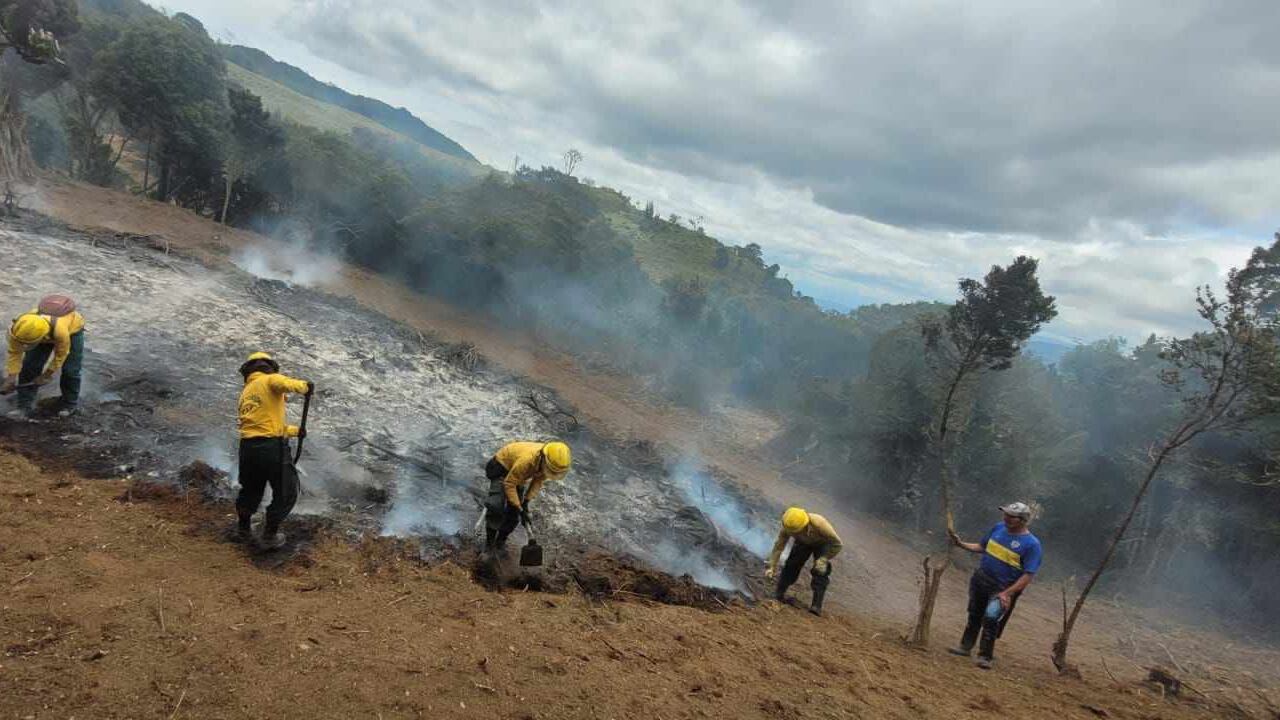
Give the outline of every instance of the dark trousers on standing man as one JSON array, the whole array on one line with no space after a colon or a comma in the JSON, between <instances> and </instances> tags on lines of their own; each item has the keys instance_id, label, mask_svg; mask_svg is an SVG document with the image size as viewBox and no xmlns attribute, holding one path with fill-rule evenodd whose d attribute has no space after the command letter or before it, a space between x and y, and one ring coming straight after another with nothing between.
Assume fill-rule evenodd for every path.
<instances>
[{"instance_id":1,"label":"dark trousers on standing man","mask_svg":"<svg viewBox=\"0 0 1280 720\"><path fill-rule=\"evenodd\" d=\"M70 339L70 351L60 371L61 404L68 409L78 405L82 380L83 357L85 344L84 330L72 335ZM44 372L47 363L54 350L52 342L34 346L25 353L17 384L24 385L31 383ZM22 387L18 389L17 404L20 409L31 410L34 406L37 394L37 387Z\"/></svg>"},{"instance_id":2,"label":"dark trousers on standing man","mask_svg":"<svg viewBox=\"0 0 1280 720\"><path fill-rule=\"evenodd\" d=\"M509 536L520 522L520 512L508 502L505 492L504 481L510 471L495 458L489 460L485 468L486 477L489 482L489 488L486 500L486 549L501 549ZM524 489L520 489L522 501Z\"/></svg>"},{"instance_id":3,"label":"dark trousers on standing man","mask_svg":"<svg viewBox=\"0 0 1280 720\"><path fill-rule=\"evenodd\" d=\"M810 558L821 556L826 550L826 545L806 545L793 541L787 558L780 573L776 591L776 596L781 599L789 587L796 582L804 565ZM811 570L811 588L816 596L821 597L830 582L830 576L834 565L829 561L827 565L827 570L823 575Z\"/></svg>"},{"instance_id":4,"label":"dark trousers on standing man","mask_svg":"<svg viewBox=\"0 0 1280 720\"><path fill-rule=\"evenodd\" d=\"M969 651L978 643L978 656L988 658L993 658L995 642L1001 634L1017 602L1017 595L1012 596L1009 608L1003 611L998 618L993 619L986 617L986 608L993 598L1007 587L979 568L973 574L970 581L968 610L968 619L960 645L962 650Z\"/></svg>"},{"instance_id":5,"label":"dark trousers on standing man","mask_svg":"<svg viewBox=\"0 0 1280 720\"><path fill-rule=\"evenodd\" d=\"M288 440L284 438L249 438L241 440L239 451L239 474L240 490L236 500L237 513L242 527L247 527L252 516L260 505L267 486L272 488L272 499L266 510L265 516L264 535L272 535L295 506L298 494L298 478L292 462Z\"/></svg>"}]
</instances>

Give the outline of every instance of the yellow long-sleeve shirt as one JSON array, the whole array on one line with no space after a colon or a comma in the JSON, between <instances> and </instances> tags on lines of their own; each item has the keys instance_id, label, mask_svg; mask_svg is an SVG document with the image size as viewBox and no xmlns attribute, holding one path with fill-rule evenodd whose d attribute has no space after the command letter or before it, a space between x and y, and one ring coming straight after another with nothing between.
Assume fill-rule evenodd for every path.
<instances>
[{"instance_id":1,"label":"yellow long-sleeve shirt","mask_svg":"<svg viewBox=\"0 0 1280 720\"><path fill-rule=\"evenodd\" d=\"M809 513L809 523L803 530L794 534L788 533L785 529L781 529L774 544L769 557L767 566L770 570L776 568L782 552L787 544L788 540L794 539L796 543L810 546L819 545L825 546L824 550L820 556L829 560L835 557L842 549L842 543L831 524L821 515Z\"/></svg>"},{"instance_id":2,"label":"yellow long-sleeve shirt","mask_svg":"<svg viewBox=\"0 0 1280 720\"><path fill-rule=\"evenodd\" d=\"M71 336L83 330L85 325L84 317L76 310L68 314L58 317L47 315L40 315L51 323L51 333L36 343L26 344L17 341L10 333L8 337L8 347L5 365L5 374L11 376L20 373L24 354L36 345L43 344L53 344L54 350L52 359L46 369L49 372L56 372L63 366L70 352ZM39 315L36 309L27 314Z\"/></svg>"},{"instance_id":3,"label":"yellow long-sleeve shirt","mask_svg":"<svg viewBox=\"0 0 1280 720\"><path fill-rule=\"evenodd\" d=\"M275 373L256 372L249 375L241 394L239 404L239 415L240 435L242 439L266 437L297 437L299 427L286 424L286 393L306 393L307 382Z\"/></svg>"},{"instance_id":4,"label":"yellow long-sleeve shirt","mask_svg":"<svg viewBox=\"0 0 1280 720\"><path fill-rule=\"evenodd\" d=\"M504 446L494 456L508 471L504 481L504 490L508 503L518 509L522 508L519 492L519 488L529 485L525 495L525 502L533 499L540 491L546 479L545 465L540 458L544 443L538 442L513 442Z\"/></svg>"}]
</instances>

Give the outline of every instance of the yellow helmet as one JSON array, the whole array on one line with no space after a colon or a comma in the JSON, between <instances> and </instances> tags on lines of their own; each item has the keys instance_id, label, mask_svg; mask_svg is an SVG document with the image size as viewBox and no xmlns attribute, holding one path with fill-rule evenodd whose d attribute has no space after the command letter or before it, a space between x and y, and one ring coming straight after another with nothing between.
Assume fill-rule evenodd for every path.
<instances>
[{"instance_id":1,"label":"yellow helmet","mask_svg":"<svg viewBox=\"0 0 1280 720\"><path fill-rule=\"evenodd\" d=\"M271 373L279 372L279 364L267 353L259 351L251 354L246 361L240 368L240 374L247 380L249 376L255 372L260 372L264 365L270 368Z\"/></svg>"},{"instance_id":2,"label":"yellow helmet","mask_svg":"<svg viewBox=\"0 0 1280 720\"><path fill-rule=\"evenodd\" d=\"M782 524L785 531L792 534L797 533L805 529L809 523L809 516L806 511L798 507L790 507L784 513L782 517Z\"/></svg>"},{"instance_id":3,"label":"yellow helmet","mask_svg":"<svg viewBox=\"0 0 1280 720\"><path fill-rule=\"evenodd\" d=\"M569 471L572 461L570 447L561 441L554 441L544 445L542 452L550 479L560 479Z\"/></svg>"},{"instance_id":4,"label":"yellow helmet","mask_svg":"<svg viewBox=\"0 0 1280 720\"><path fill-rule=\"evenodd\" d=\"M10 330L11 337L21 344L29 345L37 343L48 335L52 329L48 320L38 314L28 313L15 318Z\"/></svg>"}]
</instances>

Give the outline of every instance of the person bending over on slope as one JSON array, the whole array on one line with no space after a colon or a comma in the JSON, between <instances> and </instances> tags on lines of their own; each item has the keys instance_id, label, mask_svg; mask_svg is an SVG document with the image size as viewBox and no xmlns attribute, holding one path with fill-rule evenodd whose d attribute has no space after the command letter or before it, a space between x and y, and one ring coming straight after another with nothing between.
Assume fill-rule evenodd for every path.
<instances>
[{"instance_id":1,"label":"person bending over on slope","mask_svg":"<svg viewBox=\"0 0 1280 720\"><path fill-rule=\"evenodd\" d=\"M528 504L540 491L546 480L562 480L571 467L572 458L569 446L561 441L545 442L512 442L501 448L487 463L485 472L489 487L485 509L486 539L486 551L492 553L502 549L509 535L522 519L528 522Z\"/></svg>"},{"instance_id":2,"label":"person bending over on slope","mask_svg":"<svg viewBox=\"0 0 1280 720\"><path fill-rule=\"evenodd\" d=\"M252 540L251 521L261 502L267 486L272 488L272 499L266 510L260 541L264 549L275 549L285 545L286 538L278 529L292 509L298 496L298 480L289 444L289 437L304 437L297 426L286 424L286 393L311 394L314 390L313 382L296 379L279 374L279 364L265 352L254 352L239 369L245 383L239 399L239 426L240 430L239 465L240 490L235 503L238 519L238 534L243 541Z\"/></svg>"},{"instance_id":3,"label":"person bending over on slope","mask_svg":"<svg viewBox=\"0 0 1280 720\"><path fill-rule=\"evenodd\" d=\"M26 416L33 412L38 388L48 383L61 371L60 384L59 415L65 417L77 412L81 385L85 320L70 297L51 294L42 299L36 308L15 318L8 331L8 348L5 365L5 375L0 393L7 394L17 390L17 408L14 414Z\"/></svg>"},{"instance_id":4,"label":"person bending over on slope","mask_svg":"<svg viewBox=\"0 0 1280 720\"><path fill-rule=\"evenodd\" d=\"M977 662L979 667L989 670L994 660L994 645L1007 623L1019 596L1031 582L1041 563L1041 543L1027 528L1031 518L1031 508L1021 501L999 507L1003 514L1003 522L998 523L977 543L964 543L953 530L948 530L949 539L953 544L970 552L983 554L982 560L970 580L967 624L958 647L948 649L953 654L968 657L981 633Z\"/></svg>"},{"instance_id":5,"label":"person bending over on slope","mask_svg":"<svg viewBox=\"0 0 1280 720\"><path fill-rule=\"evenodd\" d=\"M780 530L767 562L765 574L766 579L773 579L782 552L789 541L793 541L789 554L778 581L774 599L785 602L787 589L798 579L801 569L810 557L814 558L811 574L812 601L809 612L820 616L825 593L830 581L832 569L831 561L842 549L842 542L829 522L820 515L808 512L798 507L791 507L784 512Z\"/></svg>"}]
</instances>

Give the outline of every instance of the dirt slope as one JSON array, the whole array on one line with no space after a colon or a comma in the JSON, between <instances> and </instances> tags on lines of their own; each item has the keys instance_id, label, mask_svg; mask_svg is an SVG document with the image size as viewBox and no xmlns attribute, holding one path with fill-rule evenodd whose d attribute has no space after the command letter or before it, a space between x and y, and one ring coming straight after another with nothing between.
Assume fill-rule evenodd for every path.
<instances>
[{"instance_id":1,"label":"dirt slope","mask_svg":"<svg viewBox=\"0 0 1280 720\"><path fill-rule=\"evenodd\" d=\"M682 451L695 450L704 459L779 502L798 502L823 511L841 531L848 548L839 563L830 598L836 609L876 619L888 637L903 632L914 610L919 555L888 526L858 514L833 510L827 498L794 482L756 450L776 429L770 419L742 410L724 410L709 418L655 401L628 379L583 368L568 357L502 332L466 312L417 295L399 285L357 269L347 268L324 289L348 296L395 319L455 341L473 342L486 357L559 392L594 429L617 437L653 440ZM1237 643L1211 631L1192 630L1154 614L1096 602L1087 609L1073 646L1088 678L1100 683L1113 674L1126 683L1141 677L1152 663L1178 663L1217 697L1260 708L1280 684L1280 652ZM251 233L227 229L179 209L98 188L62 181L45 181L36 200L44 211L77 225L159 236L212 262L225 262L232 250L263 240ZM1047 667L1048 648L1059 624L1058 588L1041 582L1024 599L1001 645L1004 656L1037 671ZM950 571L935 621L936 647L951 641L958 632L964 605L965 570Z\"/></svg>"},{"instance_id":2,"label":"dirt slope","mask_svg":"<svg viewBox=\"0 0 1280 720\"><path fill-rule=\"evenodd\" d=\"M275 572L256 569L241 547L219 539L230 510L182 498L121 501L126 484L41 471L20 457L0 453L0 649L0 717L75 717L262 718L364 717L375 718L983 718L1012 712L1021 717L1166 719L1211 717L1210 708L1166 700L1140 687L1113 688L1055 678L1042 669L1008 665L987 674L958 659L906 650L881 628L844 617L820 619L777 605L717 612L630 602L589 602L578 596L486 592L471 582L467 571L449 563L427 568L398 554L395 544L320 540L309 556Z\"/></svg>"}]
</instances>

